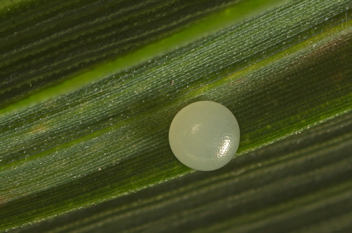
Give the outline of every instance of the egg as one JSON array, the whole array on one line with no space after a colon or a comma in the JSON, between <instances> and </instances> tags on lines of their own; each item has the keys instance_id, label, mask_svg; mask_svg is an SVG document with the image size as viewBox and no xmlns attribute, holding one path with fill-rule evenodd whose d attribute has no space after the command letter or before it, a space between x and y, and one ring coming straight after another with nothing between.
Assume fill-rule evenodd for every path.
<instances>
[{"instance_id":1,"label":"egg","mask_svg":"<svg viewBox=\"0 0 352 233\"><path fill-rule=\"evenodd\" d=\"M193 169L203 171L210 171L218 169L229 163L236 153L240 142L240 129L237 120L231 111L221 104L211 101L199 101L190 104L180 110L175 116L171 123L169 130L169 141L172 152L179 161L185 165Z\"/></svg>"}]
</instances>

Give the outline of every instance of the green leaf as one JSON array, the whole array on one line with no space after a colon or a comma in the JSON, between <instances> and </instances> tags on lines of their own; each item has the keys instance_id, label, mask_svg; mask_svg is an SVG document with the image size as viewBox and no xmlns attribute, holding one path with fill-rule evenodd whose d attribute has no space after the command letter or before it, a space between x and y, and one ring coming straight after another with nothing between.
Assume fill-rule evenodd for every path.
<instances>
[{"instance_id":1,"label":"green leaf","mask_svg":"<svg viewBox=\"0 0 352 233\"><path fill-rule=\"evenodd\" d=\"M352 114L350 113L314 127L274 144L243 156L238 157L222 169L212 172L198 172L122 197L45 222L24 228L21 232L123 232L140 232L153 230L155 232L221 232L225 231L234 232L285 232L289 231L304 232L347 232L351 228L352 190L352 183L350 178L352 174L351 164L352 136Z\"/></svg>"},{"instance_id":2,"label":"green leaf","mask_svg":"<svg viewBox=\"0 0 352 233\"><path fill-rule=\"evenodd\" d=\"M331 195L341 202L351 191L351 184L343 178L351 174L351 155L345 153L351 142L350 131L338 130L351 125L350 114L352 107L352 13L350 1L321 0L277 1L264 0L242 1L91 1L43 1L21 1L0 5L1 34L0 87L1 102L0 118L0 230L7 230L21 227L51 218L58 232L69 230L92 231L101 225L116 228L116 224L104 223L104 216L112 211L118 217L122 213L134 216L139 225L131 226L121 223L121 230L167 229L173 221L176 229L196 230L197 221L205 221L226 206L225 202L215 202L195 191L201 186L195 181L202 180L202 190L215 198L214 187L226 192L225 178L240 191L218 196L233 200L229 195L240 195L242 202L247 202L240 215L233 214L236 209L228 209L226 219L216 218L198 229L216 231L238 226L248 230L244 224L259 220L269 226L280 211L286 216L283 226L294 219L290 211L301 217L298 207L309 207L313 196L321 206ZM235 115L241 128L241 142L237 158L223 170L208 174L193 171L180 164L173 156L168 144L168 127L174 115L184 106L197 100L214 100L227 106ZM149 214L135 216L133 211L144 210L144 202L152 209L158 208L158 196L170 196L170 200L179 205L178 196L201 201L187 207L188 211L163 203L148 225ZM302 222L302 228L326 219L333 220L338 214L347 220L350 213L332 202L337 214ZM254 192L256 185L251 176L267 179L262 191ZM324 188L321 183L307 189L318 177L325 177L329 187ZM38 232L47 230L45 222L26 229ZM203 217L202 201L210 210ZM100 208L115 199L116 206ZM251 153L267 154L251 160ZM71 212L72 220L59 216ZM291 183L306 191L292 190ZM163 187L175 188L175 192L164 191ZM169 211L176 210L175 215L163 216ZM277 198L290 190L293 194ZM141 198L141 204L135 203L136 197ZM310 137L311 144L302 143ZM312 160L319 162L304 166ZM264 204L253 207L258 201ZM292 150L296 142L299 146Z\"/></svg>"}]
</instances>

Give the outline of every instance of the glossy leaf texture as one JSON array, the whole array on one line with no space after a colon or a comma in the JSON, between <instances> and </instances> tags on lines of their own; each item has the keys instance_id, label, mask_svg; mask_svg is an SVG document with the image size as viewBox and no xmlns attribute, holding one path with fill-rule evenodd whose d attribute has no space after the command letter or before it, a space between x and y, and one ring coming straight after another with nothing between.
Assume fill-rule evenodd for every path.
<instances>
[{"instance_id":1,"label":"glossy leaf texture","mask_svg":"<svg viewBox=\"0 0 352 233\"><path fill-rule=\"evenodd\" d=\"M352 13L350 1L321 0L277 1L97 1L19 1L11 9L9 4L1 5L0 86L1 95L0 126L0 230L17 229L21 231L45 231L53 227L53 231L96 231L105 227L111 231L118 225L103 220L108 212L112 218L124 219L124 213L140 224L131 227L125 219L120 230L136 232L150 229L167 230L172 221L177 230L219 231L233 228L248 230L244 224L258 218L266 226L274 224L278 211L284 214L282 226L309 213L304 211L316 193L316 204L328 209L328 203L336 207L336 214L317 216L316 221L303 221L301 228L309 231L310 224L325 220L327 224L338 216L349 219L352 214L338 204L352 205L344 197L352 191L347 177L351 177L350 139L350 114L352 106ZM173 117L183 106L198 100L213 100L226 106L235 114L241 129L241 141L237 158L223 170L207 174L195 172L185 167L173 156L168 144L168 129ZM186 200L197 200L210 208L206 212L199 203L181 205L177 195ZM226 204L216 198L239 200L242 204ZM213 217L227 205L227 218ZM169 196L173 205L166 204L157 198L162 195ZM266 232L258 225L253 225L253 232ZM291 184L298 188L290 196ZM151 216L148 208L158 210ZM59 217L69 212L73 217ZM343 229L351 227L345 220ZM176 214L165 217L173 209ZM146 213L135 216L133 211ZM141 206L134 198L141 198ZM166 191L170 186L175 192ZM113 200L114 206L106 206ZM325 181L328 187L321 186ZM215 192L216 187L223 191Z\"/></svg>"}]
</instances>

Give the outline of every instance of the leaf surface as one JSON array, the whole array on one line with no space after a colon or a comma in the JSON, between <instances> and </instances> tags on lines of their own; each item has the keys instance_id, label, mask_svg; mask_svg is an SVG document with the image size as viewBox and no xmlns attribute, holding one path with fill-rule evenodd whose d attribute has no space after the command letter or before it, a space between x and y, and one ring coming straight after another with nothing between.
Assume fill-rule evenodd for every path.
<instances>
[{"instance_id":1,"label":"leaf surface","mask_svg":"<svg viewBox=\"0 0 352 233\"><path fill-rule=\"evenodd\" d=\"M280 146L283 139L295 134L303 133L311 127L350 113L352 109L352 12L349 1L224 1L215 5L212 1L169 1L91 1L66 2L46 1L24 1L16 3L9 13L5 11L8 5L0 5L2 21L0 50L3 55L0 61L2 99L0 117L0 229L7 230L34 223L114 199L131 196L147 188L175 182L182 188L177 181L198 174L179 163L173 156L168 144L168 128L174 115L185 105L198 100L212 100L224 104L235 114L241 129L241 142L237 156L248 157L250 153L271 144ZM229 224L220 220L207 229L229 228ZM347 136L341 138L337 147L342 148L350 142ZM301 154L303 161L315 156L314 152ZM340 168L336 165L330 172L338 174ZM320 175L302 177L306 182ZM347 165L350 158L339 152ZM236 172L229 164L226 171ZM278 153L276 160L286 157ZM146 200L155 198L151 194ZM343 167L348 174L348 167Z\"/></svg>"}]
</instances>

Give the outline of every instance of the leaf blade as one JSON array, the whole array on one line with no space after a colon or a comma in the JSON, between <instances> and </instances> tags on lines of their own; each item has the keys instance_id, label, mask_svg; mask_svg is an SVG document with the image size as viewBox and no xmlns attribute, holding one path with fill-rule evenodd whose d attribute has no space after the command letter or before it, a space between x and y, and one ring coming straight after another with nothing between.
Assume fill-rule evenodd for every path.
<instances>
[{"instance_id":1,"label":"leaf blade","mask_svg":"<svg viewBox=\"0 0 352 233\"><path fill-rule=\"evenodd\" d=\"M351 112L350 58L351 46L351 20L345 21L345 9L347 2L324 1L317 12L315 3L302 1L289 4L265 15L236 26L188 46L144 64L88 86L72 94L64 95L42 104L34 106L20 113L1 118L3 124L1 146L5 163L1 168L1 175L5 181L1 189L3 206L1 211L2 227L6 229L38 221L80 208L86 207L143 189L191 173L172 157L167 140L167 129L173 115L184 105L195 100L204 98L222 102L234 112L240 123L243 136L239 154L244 154L337 116ZM303 15L291 22L289 16L304 8L316 17L312 22L312 15ZM299 23L311 23L305 27L295 27ZM265 26L265 22L270 22L272 32ZM253 33L258 26L262 25L260 32ZM287 17L290 27L282 23ZM275 33L277 37L272 39L269 33ZM165 79L165 75L170 75L172 79ZM326 22L327 16L334 20ZM290 93L290 98L285 98L286 93ZM319 25L319 31L313 28ZM263 50L264 56L259 55Z\"/></svg>"}]
</instances>

